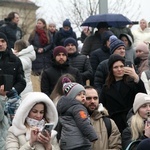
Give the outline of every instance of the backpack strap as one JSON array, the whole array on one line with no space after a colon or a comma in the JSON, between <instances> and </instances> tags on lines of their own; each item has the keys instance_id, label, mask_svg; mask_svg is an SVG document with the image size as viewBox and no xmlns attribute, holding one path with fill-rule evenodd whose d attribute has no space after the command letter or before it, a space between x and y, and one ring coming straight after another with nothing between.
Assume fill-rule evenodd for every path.
<instances>
[{"instance_id":1,"label":"backpack strap","mask_svg":"<svg viewBox=\"0 0 150 150\"><path fill-rule=\"evenodd\" d=\"M111 118L109 118L105 116L104 115L103 120L104 122L107 130L108 138L110 137L112 130L112 125L110 119Z\"/></svg>"},{"instance_id":2,"label":"backpack strap","mask_svg":"<svg viewBox=\"0 0 150 150\"><path fill-rule=\"evenodd\" d=\"M145 70L147 71L144 71L148 80L150 79L150 70Z\"/></svg>"}]
</instances>

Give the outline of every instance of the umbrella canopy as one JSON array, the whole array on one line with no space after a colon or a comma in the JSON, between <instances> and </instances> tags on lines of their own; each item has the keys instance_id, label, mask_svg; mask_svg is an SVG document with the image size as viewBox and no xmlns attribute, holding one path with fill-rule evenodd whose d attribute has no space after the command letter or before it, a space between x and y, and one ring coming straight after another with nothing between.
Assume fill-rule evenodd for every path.
<instances>
[{"instance_id":1,"label":"umbrella canopy","mask_svg":"<svg viewBox=\"0 0 150 150\"><path fill-rule=\"evenodd\" d=\"M88 17L81 25L81 26L85 26L96 27L101 23L105 23L110 27L120 27L130 24L132 24L132 20L131 22L128 18L121 14L101 14L99 15L93 15Z\"/></svg>"}]
</instances>

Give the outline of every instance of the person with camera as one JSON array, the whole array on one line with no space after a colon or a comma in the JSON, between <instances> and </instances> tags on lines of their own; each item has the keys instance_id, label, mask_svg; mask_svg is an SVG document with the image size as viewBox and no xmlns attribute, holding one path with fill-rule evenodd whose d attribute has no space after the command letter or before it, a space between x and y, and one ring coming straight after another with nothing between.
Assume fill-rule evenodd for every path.
<instances>
[{"instance_id":1,"label":"person with camera","mask_svg":"<svg viewBox=\"0 0 150 150\"><path fill-rule=\"evenodd\" d=\"M59 150L59 146L56 139L57 131L53 130L56 126L58 121L58 116L57 111L55 106L49 97L45 94L41 92L29 92L23 97L22 102L18 108L12 122L12 126L9 128L8 133L6 140L6 150L11 150L13 149L18 150L22 149L23 150L52 150ZM46 130L42 130L44 127L46 123L53 123L53 127L51 131Z\"/></svg>"},{"instance_id":2,"label":"person with camera","mask_svg":"<svg viewBox=\"0 0 150 150\"><path fill-rule=\"evenodd\" d=\"M124 129L122 136L122 143L123 149L129 150L133 150L137 149L140 150L140 146L139 149L137 148L139 144L140 143L146 139L150 138L150 121L149 117L150 111L150 95L143 93L137 93L134 100L133 107L133 113L131 118L130 119L129 125L128 127ZM144 150L144 146L143 149L141 150ZM149 149L148 146L147 149Z\"/></svg>"},{"instance_id":3,"label":"person with camera","mask_svg":"<svg viewBox=\"0 0 150 150\"><path fill-rule=\"evenodd\" d=\"M146 92L146 88L145 90L144 84L135 71L133 64L132 67L125 66L125 59L121 56L116 54L112 54L109 59L108 61L108 65L109 71L106 81L103 87L101 92L100 97L101 102L108 111L110 118L114 120L119 129L119 130L121 134L123 130L127 125L126 120L126 116L128 112L132 107L135 95L139 92L147 93Z\"/></svg>"}]
</instances>

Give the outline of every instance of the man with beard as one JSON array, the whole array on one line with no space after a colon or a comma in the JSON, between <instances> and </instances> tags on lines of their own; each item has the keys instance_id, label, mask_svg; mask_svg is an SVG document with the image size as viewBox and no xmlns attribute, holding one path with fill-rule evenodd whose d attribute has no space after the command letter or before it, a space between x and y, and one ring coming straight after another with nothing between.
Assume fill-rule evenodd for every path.
<instances>
[{"instance_id":1,"label":"man with beard","mask_svg":"<svg viewBox=\"0 0 150 150\"><path fill-rule=\"evenodd\" d=\"M92 150L102 150L107 149L107 150L111 149L120 150L122 146L121 145L121 135L118 129L118 128L113 120L108 118L108 113L106 109L105 109L101 103L99 105L99 101L98 92L91 86L85 86L86 92L86 100L84 105L85 105L89 113L91 119L91 123L92 123L95 130L99 136L97 141L92 145Z\"/></svg>"},{"instance_id":2,"label":"man with beard","mask_svg":"<svg viewBox=\"0 0 150 150\"><path fill-rule=\"evenodd\" d=\"M54 48L53 55L52 66L44 70L41 76L41 91L50 96L51 93L56 83L61 75L68 73L72 75L73 75L76 80L76 82L82 84L82 78L80 73L78 69L76 68L71 67L68 62L68 54L66 48L62 46L58 46Z\"/></svg>"}]
</instances>

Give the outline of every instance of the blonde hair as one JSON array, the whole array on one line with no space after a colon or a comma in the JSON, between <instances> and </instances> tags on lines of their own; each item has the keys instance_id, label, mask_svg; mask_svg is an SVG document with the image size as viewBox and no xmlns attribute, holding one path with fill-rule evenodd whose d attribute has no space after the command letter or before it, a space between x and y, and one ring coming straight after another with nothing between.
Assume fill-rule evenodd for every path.
<instances>
[{"instance_id":1,"label":"blonde hair","mask_svg":"<svg viewBox=\"0 0 150 150\"><path fill-rule=\"evenodd\" d=\"M141 136L143 135L144 126L144 122L142 118L137 111L136 114L132 116L131 121L131 126L132 140L136 140L137 139Z\"/></svg>"}]
</instances>

